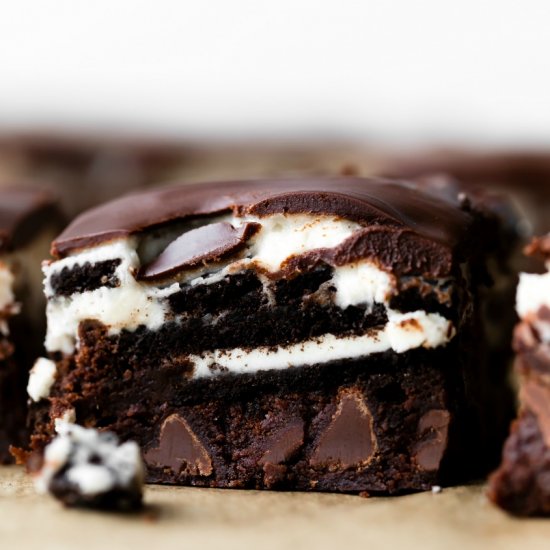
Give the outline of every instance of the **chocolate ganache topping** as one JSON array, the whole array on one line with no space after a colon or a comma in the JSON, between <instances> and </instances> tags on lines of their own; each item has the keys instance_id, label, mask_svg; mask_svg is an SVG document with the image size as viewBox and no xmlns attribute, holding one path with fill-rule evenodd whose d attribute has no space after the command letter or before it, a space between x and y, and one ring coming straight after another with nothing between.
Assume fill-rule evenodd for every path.
<instances>
[{"instance_id":1,"label":"chocolate ganache topping","mask_svg":"<svg viewBox=\"0 0 550 550\"><path fill-rule=\"evenodd\" d=\"M52 254L59 259L77 250L133 235L174 222L233 212L236 216L251 216L258 219L277 213L290 214L330 215L354 221L363 226L353 237L332 251L321 250L316 254L310 254L306 262L323 261L337 265L369 255L381 257L381 264L401 265L402 271L421 272L443 275L449 271L458 245L466 242L473 225L473 216L452 201L446 200L422 189L418 183L350 177L334 177L329 178L279 179L167 186L143 193L129 195L88 211L77 217L53 243ZM173 248L181 263L194 258L206 258L229 245L241 246L243 235L234 235L236 241L231 245L231 229L218 227L208 232L207 247L203 254L194 243L192 251ZM221 242L219 247L211 241L216 235L222 235L227 242ZM161 267L162 272L170 270L170 266L166 264Z\"/></svg>"}]
</instances>

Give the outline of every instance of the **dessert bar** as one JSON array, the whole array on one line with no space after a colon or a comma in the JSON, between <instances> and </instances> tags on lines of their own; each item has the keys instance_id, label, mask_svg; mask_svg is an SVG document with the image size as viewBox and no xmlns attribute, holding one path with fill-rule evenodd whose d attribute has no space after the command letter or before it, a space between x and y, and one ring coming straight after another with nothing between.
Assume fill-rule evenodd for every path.
<instances>
[{"instance_id":1,"label":"dessert bar","mask_svg":"<svg viewBox=\"0 0 550 550\"><path fill-rule=\"evenodd\" d=\"M165 187L119 199L81 214L52 244L53 259L44 266L48 327L45 343L49 355L32 370L37 392L32 411L34 426L32 448L39 453L53 436L55 419L68 419L88 427L113 431L124 440L136 440L143 449L149 482L217 487L284 489L395 494L455 482L486 472L494 462L512 410L503 367L495 369L490 360L500 343L486 336L485 307L501 290L491 280L505 274L487 268L502 264L504 228L492 210L452 188L444 193L419 183L344 177L247 181Z\"/></svg>"},{"instance_id":2,"label":"dessert bar","mask_svg":"<svg viewBox=\"0 0 550 550\"><path fill-rule=\"evenodd\" d=\"M35 358L42 353L45 330L45 302L42 291L40 263L49 249L49 242L60 229L60 217L53 199L49 193L26 187L10 187L0 189L0 464L11 460L8 450L10 444L22 445L25 441L26 407L27 396L26 391L28 372Z\"/></svg>"},{"instance_id":3,"label":"dessert bar","mask_svg":"<svg viewBox=\"0 0 550 550\"><path fill-rule=\"evenodd\" d=\"M518 419L513 423L510 435L505 444L500 467L491 477L489 495L494 502L505 510L518 515L550 515L550 304L550 271L540 274L525 273L521 275L517 293L517 311L520 321L515 330L513 343L517 355L515 365L520 381L520 410ZM528 253L544 256L548 268L550 268L550 235L535 240L528 248Z\"/></svg>"}]
</instances>

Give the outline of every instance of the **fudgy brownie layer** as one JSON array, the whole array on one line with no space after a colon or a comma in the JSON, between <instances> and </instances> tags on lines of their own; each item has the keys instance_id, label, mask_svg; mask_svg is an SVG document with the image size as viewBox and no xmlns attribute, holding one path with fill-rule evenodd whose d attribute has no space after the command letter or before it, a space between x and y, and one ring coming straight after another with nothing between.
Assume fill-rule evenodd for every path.
<instances>
[{"instance_id":1,"label":"fudgy brownie layer","mask_svg":"<svg viewBox=\"0 0 550 550\"><path fill-rule=\"evenodd\" d=\"M49 399L34 406L35 433L32 446L38 450L52 437L53 418L72 408L79 424L115 431L125 439L134 439L142 446L149 470L148 481L202 486L391 493L428 489L432 484L453 482L485 472L491 465L491 446L497 428L477 409L479 380L474 385L470 353L458 353L462 345L455 340L445 348L376 354L357 360L236 376L231 375L188 381L188 365L158 346L121 347L120 341L108 337L104 327L90 322L81 328L79 354L58 361L58 377Z\"/></svg>"}]
</instances>

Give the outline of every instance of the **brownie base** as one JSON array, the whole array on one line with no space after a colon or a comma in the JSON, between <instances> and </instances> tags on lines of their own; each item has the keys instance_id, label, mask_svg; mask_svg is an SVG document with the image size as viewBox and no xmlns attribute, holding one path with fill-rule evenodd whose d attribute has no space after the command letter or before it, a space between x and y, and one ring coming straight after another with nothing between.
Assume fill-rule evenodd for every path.
<instances>
[{"instance_id":1,"label":"brownie base","mask_svg":"<svg viewBox=\"0 0 550 550\"><path fill-rule=\"evenodd\" d=\"M503 429L484 413L497 405L485 402L482 409L479 372L473 372L474 362L458 338L444 348L415 350L402 353L386 352L359 359L237 376L226 374L191 381L189 364L170 353L170 348L139 346L139 334L130 346L127 336L110 337L98 322L81 325L79 354L58 360L58 378L49 400L33 406L32 415L35 431L32 440L33 450L40 451L53 435L53 419L74 408L78 424L114 431L124 440L135 440L141 445L148 468L148 482L212 487L359 492L374 494L393 494L427 489L436 484L451 484L485 474L492 466Z\"/></svg>"}]
</instances>

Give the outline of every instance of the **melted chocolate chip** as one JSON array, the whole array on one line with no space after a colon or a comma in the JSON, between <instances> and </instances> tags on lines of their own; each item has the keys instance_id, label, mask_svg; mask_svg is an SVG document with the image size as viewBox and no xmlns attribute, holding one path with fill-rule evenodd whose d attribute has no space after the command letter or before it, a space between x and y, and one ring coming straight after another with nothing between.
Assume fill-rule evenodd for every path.
<instances>
[{"instance_id":1,"label":"melted chocolate chip","mask_svg":"<svg viewBox=\"0 0 550 550\"><path fill-rule=\"evenodd\" d=\"M160 431L159 446L146 452L144 458L149 465L160 467L167 467L176 472L184 471L188 475L210 476L213 470L211 458L204 446L186 421L176 414L171 414L163 423Z\"/></svg>"},{"instance_id":2,"label":"melted chocolate chip","mask_svg":"<svg viewBox=\"0 0 550 550\"><path fill-rule=\"evenodd\" d=\"M292 418L289 422L269 438L265 444L265 451L258 462L262 467L264 473L263 480L267 488L274 488L282 483L286 478L288 471L288 467L285 463L290 460L303 445L304 441L304 421L300 418Z\"/></svg>"},{"instance_id":3,"label":"melted chocolate chip","mask_svg":"<svg viewBox=\"0 0 550 550\"><path fill-rule=\"evenodd\" d=\"M165 277L184 270L196 267L207 262L214 262L236 253L244 247L247 241L261 226L255 223L248 223L235 229L229 222L220 222L199 227L185 233L169 244L165 250L153 261L141 269L138 278L146 280L151 280Z\"/></svg>"},{"instance_id":4,"label":"melted chocolate chip","mask_svg":"<svg viewBox=\"0 0 550 550\"><path fill-rule=\"evenodd\" d=\"M414 447L414 459L419 468L426 471L433 471L438 469L447 446L449 421L450 421L450 414L447 410L433 409L423 415L420 419L418 425L417 432L420 437L419 441Z\"/></svg>"},{"instance_id":5,"label":"melted chocolate chip","mask_svg":"<svg viewBox=\"0 0 550 550\"><path fill-rule=\"evenodd\" d=\"M258 462L263 465L272 464L279 464L288 461L293 454L303 445L304 439L304 423L302 419L298 418L292 420L280 430L274 434L266 444L266 451Z\"/></svg>"},{"instance_id":6,"label":"melted chocolate chip","mask_svg":"<svg viewBox=\"0 0 550 550\"><path fill-rule=\"evenodd\" d=\"M337 409L324 433L320 437L319 442L310 460L311 466L326 466L336 469L344 469L356 466L366 466L376 453L377 445L373 429L373 420L370 412L361 394L359 393L346 392L342 394L338 403Z\"/></svg>"}]
</instances>

